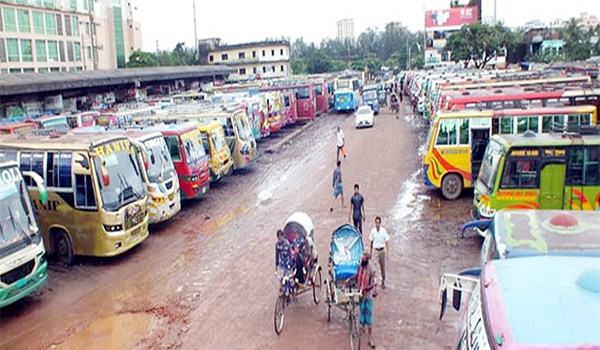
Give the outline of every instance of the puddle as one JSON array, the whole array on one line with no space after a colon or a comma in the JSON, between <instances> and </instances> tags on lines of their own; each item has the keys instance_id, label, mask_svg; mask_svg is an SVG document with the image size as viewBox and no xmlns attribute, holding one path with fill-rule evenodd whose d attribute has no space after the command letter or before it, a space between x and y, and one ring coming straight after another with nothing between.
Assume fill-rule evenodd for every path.
<instances>
[{"instance_id":1,"label":"puddle","mask_svg":"<svg viewBox=\"0 0 600 350\"><path fill-rule=\"evenodd\" d=\"M419 220L423 207L423 202L430 199L430 197L425 195L419 195L416 193L419 187L417 183L418 179L422 176L422 170L417 170L411 174L410 178L404 183L401 189L400 194L393 211L393 219L398 222L405 219L411 215L410 221L414 222Z\"/></svg>"},{"instance_id":2,"label":"puddle","mask_svg":"<svg viewBox=\"0 0 600 350\"><path fill-rule=\"evenodd\" d=\"M61 350L77 350L84 349L88 350L121 349L129 349L133 348L148 334L148 330L156 320L153 315L146 313L128 313L126 314L114 315L99 319L91 323L85 328L61 344L51 346L50 349Z\"/></svg>"}]
</instances>

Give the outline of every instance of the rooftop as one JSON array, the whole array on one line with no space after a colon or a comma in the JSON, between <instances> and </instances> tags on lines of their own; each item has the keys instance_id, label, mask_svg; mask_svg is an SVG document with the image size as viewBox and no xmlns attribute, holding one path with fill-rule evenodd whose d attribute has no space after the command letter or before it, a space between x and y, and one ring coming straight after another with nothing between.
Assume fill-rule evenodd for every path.
<instances>
[{"instance_id":1,"label":"rooftop","mask_svg":"<svg viewBox=\"0 0 600 350\"><path fill-rule=\"evenodd\" d=\"M275 45L282 45L289 46L290 44L289 42L282 40L275 40L273 41L264 41L244 43L228 45L221 45L215 48L214 51L229 50L239 49L253 47L259 47Z\"/></svg>"},{"instance_id":2,"label":"rooftop","mask_svg":"<svg viewBox=\"0 0 600 350\"><path fill-rule=\"evenodd\" d=\"M217 76L224 76L236 71L232 68L217 65L213 66L188 66L166 67L137 68L68 72L44 73L30 73L22 74L0 75L0 96L8 96L18 94L49 92L83 88L89 88L148 82L180 79L199 78Z\"/></svg>"}]
</instances>

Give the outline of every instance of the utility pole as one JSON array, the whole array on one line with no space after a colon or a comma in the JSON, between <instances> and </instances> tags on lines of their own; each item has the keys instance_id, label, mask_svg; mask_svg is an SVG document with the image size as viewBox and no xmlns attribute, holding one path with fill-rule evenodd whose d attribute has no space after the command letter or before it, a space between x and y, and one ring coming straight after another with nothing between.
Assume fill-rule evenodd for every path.
<instances>
[{"instance_id":1,"label":"utility pole","mask_svg":"<svg viewBox=\"0 0 600 350\"><path fill-rule=\"evenodd\" d=\"M497 0L494 0L494 24L498 23L497 22Z\"/></svg>"},{"instance_id":2,"label":"utility pole","mask_svg":"<svg viewBox=\"0 0 600 350\"><path fill-rule=\"evenodd\" d=\"M199 55L198 43L197 34L197 30L196 11L195 0L192 0L193 4L194 25L194 36L195 40L194 43L194 47L197 52L197 55L198 63L200 58Z\"/></svg>"},{"instance_id":3,"label":"utility pole","mask_svg":"<svg viewBox=\"0 0 600 350\"><path fill-rule=\"evenodd\" d=\"M407 65L407 70L410 70L411 52L411 48L409 44L410 35L411 34L407 33L407 41L406 45L407 47L408 57L406 67Z\"/></svg>"}]
</instances>

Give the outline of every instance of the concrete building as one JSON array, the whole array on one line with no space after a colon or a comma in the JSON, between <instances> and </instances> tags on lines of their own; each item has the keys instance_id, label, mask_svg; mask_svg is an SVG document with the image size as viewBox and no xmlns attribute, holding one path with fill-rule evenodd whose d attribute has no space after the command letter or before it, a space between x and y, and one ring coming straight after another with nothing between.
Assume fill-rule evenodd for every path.
<instances>
[{"instance_id":1,"label":"concrete building","mask_svg":"<svg viewBox=\"0 0 600 350\"><path fill-rule=\"evenodd\" d=\"M600 26L600 21L598 17L594 15L590 15L589 13L585 12L581 13L580 12L580 16L578 20L582 25L584 28L589 29L596 28L599 24Z\"/></svg>"},{"instance_id":2,"label":"concrete building","mask_svg":"<svg viewBox=\"0 0 600 350\"><path fill-rule=\"evenodd\" d=\"M353 19L343 19L339 21L337 21L337 39L338 39L342 41L348 40L352 40L352 42L355 38L354 33L354 26Z\"/></svg>"},{"instance_id":3,"label":"concrete building","mask_svg":"<svg viewBox=\"0 0 600 350\"><path fill-rule=\"evenodd\" d=\"M141 26L133 19L137 10L131 1L119 0L0 0L0 74L7 74L37 72L52 72L120 68L125 66L127 59L134 50L141 49Z\"/></svg>"},{"instance_id":4,"label":"concrete building","mask_svg":"<svg viewBox=\"0 0 600 350\"><path fill-rule=\"evenodd\" d=\"M236 72L230 75L230 79L235 81L246 80L257 78L273 78L288 77L291 75L290 60L290 46L288 41L265 41L261 42L246 43L234 45L218 45L208 52L208 64L212 65L216 64L229 66L236 69ZM211 43L220 42L212 39Z\"/></svg>"}]
</instances>

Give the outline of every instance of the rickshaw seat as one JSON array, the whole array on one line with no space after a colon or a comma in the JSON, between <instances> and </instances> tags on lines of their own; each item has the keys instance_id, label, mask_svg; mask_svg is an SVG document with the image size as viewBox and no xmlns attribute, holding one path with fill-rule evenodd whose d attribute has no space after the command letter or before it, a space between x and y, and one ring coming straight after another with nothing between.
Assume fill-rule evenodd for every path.
<instances>
[{"instance_id":1,"label":"rickshaw seat","mask_svg":"<svg viewBox=\"0 0 600 350\"><path fill-rule=\"evenodd\" d=\"M350 278L354 276L357 272L357 266L354 264L342 264L344 265L339 265L335 266L334 271L334 277L336 281L339 280L345 280Z\"/></svg>"}]
</instances>

